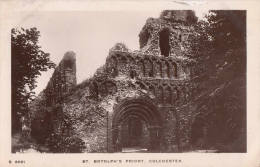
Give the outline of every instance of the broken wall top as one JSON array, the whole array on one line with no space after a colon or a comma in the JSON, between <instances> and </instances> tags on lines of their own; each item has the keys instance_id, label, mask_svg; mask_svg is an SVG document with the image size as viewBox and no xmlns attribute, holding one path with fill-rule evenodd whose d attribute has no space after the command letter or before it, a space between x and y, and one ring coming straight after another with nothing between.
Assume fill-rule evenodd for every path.
<instances>
[{"instance_id":1,"label":"broken wall top","mask_svg":"<svg viewBox=\"0 0 260 167\"><path fill-rule=\"evenodd\" d=\"M172 57L185 59L185 57L189 57L188 53L189 45L190 36L193 35L194 30L193 25L197 23L197 18L194 12L190 10L186 10L180 11L176 10L174 11L168 10L164 10L159 18L148 18L139 35L140 51L145 54L149 54L159 56Z\"/></svg>"}]
</instances>

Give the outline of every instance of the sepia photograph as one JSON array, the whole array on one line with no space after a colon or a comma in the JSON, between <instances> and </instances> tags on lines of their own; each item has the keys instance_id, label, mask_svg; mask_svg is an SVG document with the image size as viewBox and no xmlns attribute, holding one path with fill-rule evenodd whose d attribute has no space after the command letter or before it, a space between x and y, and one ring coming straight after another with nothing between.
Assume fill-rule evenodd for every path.
<instances>
[{"instance_id":1,"label":"sepia photograph","mask_svg":"<svg viewBox=\"0 0 260 167\"><path fill-rule=\"evenodd\" d=\"M162 10L145 11L41 11L32 13L10 29L11 35L11 113L11 153L25 153L247 153L247 10L170 10L166 8Z\"/></svg>"}]
</instances>

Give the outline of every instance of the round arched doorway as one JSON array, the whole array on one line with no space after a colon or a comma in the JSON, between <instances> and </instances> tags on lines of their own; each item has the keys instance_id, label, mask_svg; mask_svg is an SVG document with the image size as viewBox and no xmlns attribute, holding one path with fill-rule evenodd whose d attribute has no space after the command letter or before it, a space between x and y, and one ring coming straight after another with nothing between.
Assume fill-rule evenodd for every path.
<instances>
[{"instance_id":1,"label":"round arched doorway","mask_svg":"<svg viewBox=\"0 0 260 167\"><path fill-rule=\"evenodd\" d=\"M115 108L112 121L112 140L114 152L131 152L131 150L135 151L134 150L142 152L148 151L151 152L155 152L159 151L160 147L161 125L161 118L160 114L157 109L156 105L153 104L150 100L144 99L129 99L131 100L126 100L121 103Z\"/></svg>"}]
</instances>

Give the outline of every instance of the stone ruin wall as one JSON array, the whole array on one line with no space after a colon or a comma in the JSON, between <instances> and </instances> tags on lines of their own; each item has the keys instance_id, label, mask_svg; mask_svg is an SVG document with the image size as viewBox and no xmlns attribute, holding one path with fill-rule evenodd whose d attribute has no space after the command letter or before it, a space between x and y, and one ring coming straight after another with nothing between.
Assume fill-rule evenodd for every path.
<instances>
[{"instance_id":1,"label":"stone ruin wall","mask_svg":"<svg viewBox=\"0 0 260 167\"><path fill-rule=\"evenodd\" d=\"M56 68L50 80L47 85L46 89L44 91L45 95L46 95L48 100L45 105L53 105L56 103L61 103L63 99L65 94L70 91L70 89L77 85L76 76L76 60L75 53L70 51L71 52L66 52L63 58L59 64Z\"/></svg>"},{"instance_id":2,"label":"stone ruin wall","mask_svg":"<svg viewBox=\"0 0 260 167\"><path fill-rule=\"evenodd\" d=\"M169 44L170 48L169 55L176 58L183 58L186 56L191 56L186 53L190 49L189 42L189 38L194 32L194 28L192 24L196 23L197 19L193 11L169 11L165 10L161 15L159 19L151 18L147 19L145 26L142 29L139 35L140 51L146 54L160 56L161 52L159 42L160 44L160 34L163 30L167 30L169 34Z\"/></svg>"},{"instance_id":3,"label":"stone ruin wall","mask_svg":"<svg viewBox=\"0 0 260 167\"><path fill-rule=\"evenodd\" d=\"M60 104L62 112L77 122L74 126L77 135L84 140L87 146L85 152L103 152L108 151L108 140L113 137L107 132L111 130L109 122L113 114L113 109L125 99L135 97L148 98L153 100L162 116L163 122L161 142L161 151L172 152L177 152L180 150L184 150L190 146L190 131L196 107L189 104L191 100L196 92L198 85L196 82L191 82L193 79L195 61L189 58L184 54L189 44L187 39L192 33L192 26L177 22L171 22L166 19L168 15L163 15L158 19L148 19L140 34L140 51L130 51L122 44L117 44L111 49L105 65L91 78L86 83L84 87L83 84L76 85L76 75L75 54L71 52L65 54L64 58L56 69L49 83L44 91L46 95L47 102L51 107L56 104ZM170 29L170 52L168 57L161 55L159 43L159 32L165 29ZM55 112L54 108L51 112Z\"/></svg>"},{"instance_id":4,"label":"stone ruin wall","mask_svg":"<svg viewBox=\"0 0 260 167\"><path fill-rule=\"evenodd\" d=\"M59 124L58 115L62 115L61 112L61 105L63 102L67 93L74 87L76 86L76 58L74 52L68 51L70 52L66 52L63 58L55 69L52 76L45 89L31 102L30 107L30 116L32 120L31 125L32 123L32 135L38 140L43 143L47 137L49 132L52 131L55 126Z\"/></svg>"}]
</instances>

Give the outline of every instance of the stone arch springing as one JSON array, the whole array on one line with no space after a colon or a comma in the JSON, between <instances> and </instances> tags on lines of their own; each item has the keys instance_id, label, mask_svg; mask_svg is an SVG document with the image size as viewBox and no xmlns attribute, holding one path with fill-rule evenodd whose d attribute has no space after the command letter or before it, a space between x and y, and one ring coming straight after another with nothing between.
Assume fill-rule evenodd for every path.
<instances>
[{"instance_id":1,"label":"stone arch springing","mask_svg":"<svg viewBox=\"0 0 260 167\"><path fill-rule=\"evenodd\" d=\"M165 55L163 56L168 57L170 53L170 32L168 28L167 28L163 29L163 30L159 32L159 44L161 52L161 55Z\"/></svg>"}]
</instances>

